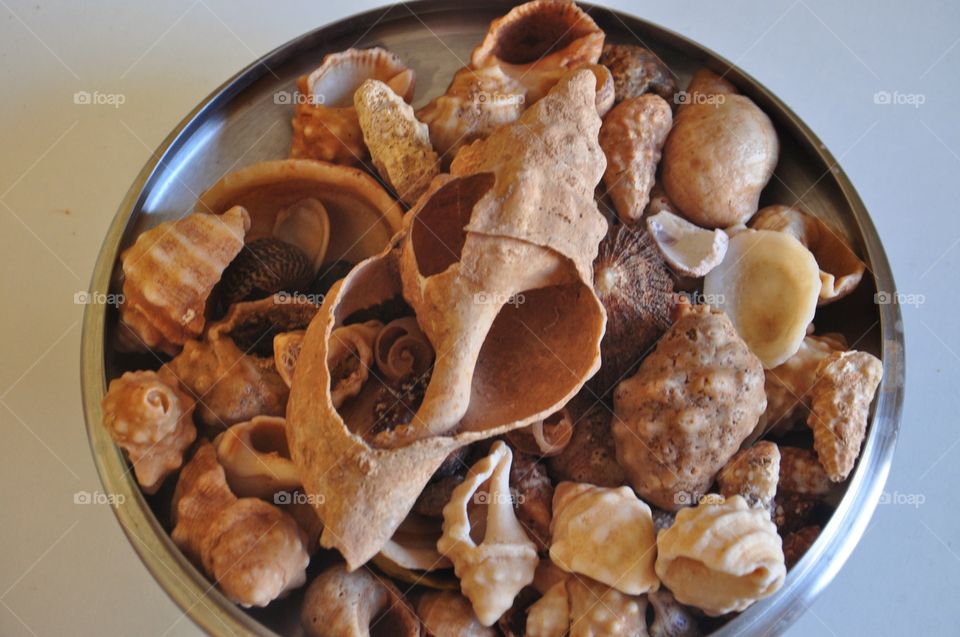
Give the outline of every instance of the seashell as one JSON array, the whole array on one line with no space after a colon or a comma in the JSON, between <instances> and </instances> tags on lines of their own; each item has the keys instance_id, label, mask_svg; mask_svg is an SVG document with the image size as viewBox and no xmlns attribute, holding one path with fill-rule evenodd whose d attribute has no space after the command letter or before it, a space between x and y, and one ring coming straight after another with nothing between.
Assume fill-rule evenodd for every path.
<instances>
[{"instance_id":1,"label":"seashell","mask_svg":"<svg viewBox=\"0 0 960 637\"><path fill-rule=\"evenodd\" d=\"M249 421L230 426L214 440L218 460L223 468L231 491L241 497L256 497L270 500L277 492L297 490L301 485L297 469L290 459L286 436L285 419L276 417L258 416Z\"/></svg>"},{"instance_id":2,"label":"seashell","mask_svg":"<svg viewBox=\"0 0 960 637\"><path fill-rule=\"evenodd\" d=\"M374 358L373 350L376 337L383 325L378 320L341 327L331 332L327 363L330 370L330 390L333 407L338 408L348 399L358 395L366 382L373 364Z\"/></svg>"},{"instance_id":3,"label":"seashell","mask_svg":"<svg viewBox=\"0 0 960 637\"><path fill-rule=\"evenodd\" d=\"M332 635L347 637L365 637L374 634L395 637L418 637L422 634L420 621L404 597L388 579L378 576L368 569L360 569L350 572L340 563L326 569L315 578L306 591L301 612L301 624L307 637L325 637Z\"/></svg>"},{"instance_id":4,"label":"seashell","mask_svg":"<svg viewBox=\"0 0 960 637\"><path fill-rule=\"evenodd\" d=\"M120 255L124 278L123 289L124 300L119 309L121 342L133 351L157 350L176 356L185 342L200 335L204 327L207 300L223 272L242 249L246 231L250 230L251 220L244 208L224 206L216 215L192 214L176 221L163 223L140 234L134 244Z\"/></svg>"},{"instance_id":5,"label":"seashell","mask_svg":"<svg viewBox=\"0 0 960 637\"><path fill-rule=\"evenodd\" d=\"M372 79L384 82L398 95L408 102L412 99L415 82L415 72L406 66L398 56L382 48L375 47L368 49L351 49L326 55L320 67L299 79L297 84L299 93L307 98L298 103L293 121L293 140L290 152L290 158L316 159L341 164L359 164L366 158L367 153L353 100L354 93L365 80Z\"/></svg>"},{"instance_id":6,"label":"seashell","mask_svg":"<svg viewBox=\"0 0 960 637\"><path fill-rule=\"evenodd\" d=\"M802 244L790 235L766 230L752 230L739 233L731 237L725 259L705 276L703 294L727 314L737 331L766 369L776 368L798 352L815 313L821 285L816 259Z\"/></svg>"},{"instance_id":7,"label":"seashell","mask_svg":"<svg viewBox=\"0 0 960 637\"><path fill-rule=\"evenodd\" d=\"M454 489L463 481L463 475L453 474L435 478L423 489L411 511L425 516L437 518L442 518L442 510L450 498Z\"/></svg>"},{"instance_id":8,"label":"seashell","mask_svg":"<svg viewBox=\"0 0 960 637\"><path fill-rule=\"evenodd\" d=\"M246 352L267 360L260 363L272 368L273 353L271 348L274 337L280 333L304 329L318 312L319 307L311 301L308 296L279 293L273 296L255 301L233 304L222 320L208 326L205 338L210 341L225 337L230 338Z\"/></svg>"},{"instance_id":9,"label":"seashell","mask_svg":"<svg viewBox=\"0 0 960 637\"><path fill-rule=\"evenodd\" d=\"M535 422L528 427L508 432L506 436L512 447L522 452L542 458L552 457L561 453L568 445L573 435L575 421L570 410L565 407L546 418Z\"/></svg>"},{"instance_id":10,"label":"seashell","mask_svg":"<svg viewBox=\"0 0 960 637\"><path fill-rule=\"evenodd\" d=\"M830 492L833 485L817 458L816 453L811 449L786 446L780 446L781 459L779 470L779 480L777 486L778 493L814 496L823 496Z\"/></svg>"},{"instance_id":11,"label":"seashell","mask_svg":"<svg viewBox=\"0 0 960 637\"><path fill-rule=\"evenodd\" d=\"M294 202L277 212L272 233L273 237L295 247L307 257L312 266L311 276L316 275L325 259L330 238L330 223L328 214L322 202L315 198L306 198Z\"/></svg>"},{"instance_id":12,"label":"seashell","mask_svg":"<svg viewBox=\"0 0 960 637\"><path fill-rule=\"evenodd\" d=\"M492 21L484 40L471 53L471 68L478 69L493 66L498 67L525 87L527 100L532 103L544 96L565 73L587 64L596 64L600 56L605 35L590 16L569 0L534 0L517 6L506 14Z\"/></svg>"},{"instance_id":13,"label":"seashell","mask_svg":"<svg viewBox=\"0 0 960 637\"><path fill-rule=\"evenodd\" d=\"M511 607L514 599L521 589L532 582L538 559L535 545L527 537L522 527L515 517L509 487L509 474L512 457L511 449L498 440L491 448L490 454L472 467L463 483L455 489L452 499L444 509L443 533L437 544L438 551L449 557L460 580L462 592L470 601L481 624L490 626ZM471 521L468 516L468 504L471 499L487 508L482 540L471 536Z\"/></svg>"},{"instance_id":14,"label":"seashell","mask_svg":"<svg viewBox=\"0 0 960 637\"><path fill-rule=\"evenodd\" d=\"M736 495L742 496L750 506L763 508L772 514L774 498L776 494L779 480L781 455L777 445L768 441L760 441L753 445L743 449L733 456L719 473L717 479L720 494L725 497Z\"/></svg>"},{"instance_id":15,"label":"seashell","mask_svg":"<svg viewBox=\"0 0 960 637\"><path fill-rule=\"evenodd\" d=\"M388 322L377 334L373 350L378 372L388 380L396 382L411 375L419 376L429 369L434 359L434 353L429 341L423 333L414 317L404 317Z\"/></svg>"},{"instance_id":16,"label":"seashell","mask_svg":"<svg viewBox=\"0 0 960 637\"><path fill-rule=\"evenodd\" d=\"M619 219L624 223L634 223L639 222L649 201L649 195L655 181L656 172L661 156L661 151L672 126L672 114L669 104L658 95L644 95L622 101L607 114L600 132L599 141L607 160L604 183L617 211Z\"/></svg>"},{"instance_id":17,"label":"seashell","mask_svg":"<svg viewBox=\"0 0 960 637\"><path fill-rule=\"evenodd\" d=\"M525 635L529 637L563 637L568 634L570 619L569 598L565 580L557 583L545 593L538 601L531 605L528 610Z\"/></svg>"},{"instance_id":18,"label":"seashell","mask_svg":"<svg viewBox=\"0 0 960 637\"><path fill-rule=\"evenodd\" d=\"M598 256L593 265L595 290L607 313L607 324L601 347L603 366L589 384L598 396L604 396L626 377L670 325L674 300L672 280L650 236L642 229L621 224L612 228L600 246Z\"/></svg>"},{"instance_id":19,"label":"seashell","mask_svg":"<svg viewBox=\"0 0 960 637\"><path fill-rule=\"evenodd\" d=\"M661 580L679 602L699 608L711 617L745 609L758 600L772 595L782 586L786 572L780 538L774 525L764 510L750 507L741 496L723 497L704 499L697 507L681 509L673 527L658 533L656 571Z\"/></svg>"},{"instance_id":20,"label":"seashell","mask_svg":"<svg viewBox=\"0 0 960 637\"><path fill-rule=\"evenodd\" d=\"M654 570L656 555L656 536L650 508L636 496L628 486L612 489L562 481L556 488L553 503L553 519L551 526L550 558L559 567L569 572L589 577L629 595L639 595L659 588L659 581Z\"/></svg>"},{"instance_id":21,"label":"seashell","mask_svg":"<svg viewBox=\"0 0 960 637\"><path fill-rule=\"evenodd\" d=\"M294 519L276 507L256 498L237 498L229 489L223 469L218 463L215 449L209 442L202 442L191 461L182 469L173 497L172 516L175 525L171 535L178 547L213 579L229 599L245 607L254 606L262 607L304 584L309 557L305 548L306 538Z\"/></svg>"},{"instance_id":22,"label":"seashell","mask_svg":"<svg viewBox=\"0 0 960 637\"><path fill-rule=\"evenodd\" d=\"M179 468L183 462L183 454L197 436L193 421L194 399L180 389L176 379L163 372L137 371L125 373L111 382L102 402L103 424L112 438L127 454L138 482L146 493L153 494L159 489L166 477Z\"/></svg>"},{"instance_id":23,"label":"seashell","mask_svg":"<svg viewBox=\"0 0 960 637\"><path fill-rule=\"evenodd\" d=\"M696 226L670 211L661 211L646 218L647 229L664 259L675 271L682 275L690 277L703 277L723 261L728 247L729 239L727 234L719 229L709 230Z\"/></svg>"},{"instance_id":24,"label":"seashell","mask_svg":"<svg viewBox=\"0 0 960 637\"><path fill-rule=\"evenodd\" d=\"M261 162L228 174L201 195L195 207L201 211L219 212L235 205L243 205L249 213L251 221L247 241L283 233L292 208L308 207L316 212L311 200L319 201L326 211L329 225L329 241L322 263L329 264L343 260L354 263L381 252L402 226L402 213L397 203L372 177L358 169L307 160L288 159Z\"/></svg>"},{"instance_id":25,"label":"seashell","mask_svg":"<svg viewBox=\"0 0 960 637\"><path fill-rule=\"evenodd\" d=\"M614 393L614 412L613 435L616 443L617 457L640 497L665 510L676 510L695 501L712 483L717 473L736 452L743 440L753 431L765 405L762 366L738 335L724 312L701 305L689 309L659 341L655 351L643 361L635 375L620 383Z\"/></svg>"},{"instance_id":26,"label":"seashell","mask_svg":"<svg viewBox=\"0 0 960 637\"><path fill-rule=\"evenodd\" d=\"M297 522L305 534L307 539L306 546L312 558L319 548L319 538L323 529L323 525L314 508L309 502L309 498L301 490L286 494L277 494L274 498L274 502L284 511L290 514Z\"/></svg>"},{"instance_id":27,"label":"seashell","mask_svg":"<svg viewBox=\"0 0 960 637\"><path fill-rule=\"evenodd\" d=\"M306 255L293 245L271 237L263 237L246 244L238 256L224 271L220 287L221 301L228 306L241 301L258 299L270 296L282 290L295 290L307 284L313 273L311 264Z\"/></svg>"},{"instance_id":28,"label":"seashell","mask_svg":"<svg viewBox=\"0 0 960 637\"><path fill-rule=\"evenodd\" d=\"M354 93L354 102L363 136L371 155L372 162L380 175L393 189L399 199L408 205L413 205L439 172L439 159L431 144L427 125L418 121L411 106L395 93L385 83L374 80L366 80Z\"/></svg>"},{"instance_id":29,"label":"seashell","mask_svg":"<svg viewBox=\"0 0 960 637\"><path fill-rule=\"evenodd\" d=\"M717 104L720 99L710 99L718 96L735 95L739 92L734 85L719 75L706 68L700 68L694 73L680 102L680 109L684 108L687 104L698 103Z\"/></svg>"},{"instance_id":30,"label":"seashell","mask_svg":"<svg viewBox=\"0 0 960 637\"><path fill-rule=\"evenodd\" d=\"M644 94L653 93L672 103L677 89L673 73L661 59L652 51L640 46L620 44L605 44L598 62L607 67L612 74L615 90L615 102L619 103L629 98L638 97Z\"/></svg>"},{"instance_id":31,"label":"seashell","mask_svg":"<svg viewBox=\"0 0 960 637\"><path fill-rule=\"evenodd\" d=\"M554 489L544 466L538 463L533 457L520 453L515 453L510 469L509 481L511 492L516 498L515 515L530 539L534 541L539 552L546 553L549 547Z\"/></svg>"},{"instance_id":32,"label":"seashell","mask_svg":"<svg viewBox=\"0 0 960 637\"><path fill-rule=\"evenodd\" d=\"M652 609L653 620L648 627L649 637L701 637L702 633L699 628L696 617L691 610L677 602L672 593L664 588L647 594L647 601Z\"/></svg>"},{"instance_id":33,"label":"seashell","mask_svg":"<svg viewBox=\"0 0 960 637\"><path fill-rule=\"evenodd\" d=\"M819 536L821 528L815 525L801 528L786 534L783 538L783 550L785 558L785 564L788 569L792 568L803 556L814 543Z\"/></svg>"},{"instance_id":34,"label":"seashell","mask_svg":"<svg viewBox=\"0 0 960 637\"><path fill-rule=\"evenodd\" d=\"M859 284L867 267L857 256L842 236L821 219L800 210L786 206L774 205L762 209L750 223L750 228L779 231L793 236L811 251L817 262L820 272L821 287L818 304L824 305L849 295Z\"/></svg>"},{"instance_id":35,"label":"seashell","mask_svg":"<svg viewBox=\"0 0 960 637\"><path fill-rule=\"evenodd\" d=\"M779 144L776 132L768 116L747 97L740 95L726 95L710 100L701 100L683 105L675 118L673 127L663 148L661 176L666 192L671 200L691 222L706 228L723 228L745 222L756 213L760 194L772 176L778 160Z\"/></svg>"},{"instance_id":36,"label":"seashell","mask_svg":"<svg viewBox=\"0 0 960 637\"><path fill-rule=\"evenodd\" d=\"M411 512L404 520L391 538L384 546L379 555L400 567L406 569L428 572L452 567L451 560L437 551L437 544L442 532L440 521Z\"/></svg>"},{"instance_id":37,"label":"seashell","mask_svg":"<svg viewBox=\"0 0 960 637\"><path fill-rule=\"evenodd\" d=\"M609 637L632 637L646 634L645 616L646 612L646 600L642 597L629 596L588 578L575 577L556 584L539 600L531 606L528 612L526 628L526 637L593 637L600 634Z\"/></svg>"},{"instance_id":38,"label":"seashell","mask_svg":"<svg viewBox=\"0 0 960 637\"><path fill-rule=\"evenodd\" d=\"M468 599L456 592L450 591L427 592L419 598L417 605L417 612L422 621L427 634L433 637L496 637L498 633L493 628L482 625L475 615Z\"/></svg>"},{"instance_id":39,"label":"seashell","mask_svg":"<svg viewBox=\"0 0 960 637\"><path fill-rule=\"evenodd\" d=\"M557 481L581 482L603 487L617 487L629 483L626 475L616 459L616 450L611 431L611 412L605 405L591 409L576 421L570 442L560 454L547 460L552 477Z\"/></svg>"},{"instance_id":40,"label":"seashell","mask_svg":"<svg viewBox=\"0 0 960 637\"><path fill-rule=\"evenodd\" d=\"M815 449L820 462L832 482L841 482L848 477L857 459L865 434L870 407L883 373L883 364L877 357L864 351L833 352L819 364L816 383L810 393L810 413L808 424L813 431Z\"/></svg>"},{"instance_id":41,"label":"seashell","mask_svg":"<svg viewBox=\"0 0 960 637\"><path fill-rule=\"evenodd\" d=\"M297 330L278 334L274 338L273 343L275 368L282 379L289 388L292 383L293 374L303 341L305 330Z\"/></svg>"},{"instance_id":42,"label":"seashell","mask_svg":"<svg viewBox=\"0 0 960 637\"><path fill-rule=\"evenodd\" d=\"M591 64L584 67L594 72L596 79L596 103L598 114L602 119L613 108L615 100L615 95L614 80L613 76L608 68L599 64Z\"/></svg>"},{"instance_id":43,"label":"seashell","mask_svg":"<svg viewBox=\"0 0 960 637\"><path fill-rule=\"evenodd\" d=\"M605 224L591 197L604 160L595 140L599 128L592 74L579 72L526 112L516 131L506 129L460 153L478 168L474 170L457 158L453 177L436 179L436 189L407 217L413 239L405 238L407 257L400 246L357 265L328 295L323 310L307 331L295 375L287 417L293 458L300 469L307 494L329 494L318 510L326 526L321 544L336 547L354 569L377 554L412 508L423 489L451 453L471 443L502 434L548 416L568 402L597 367L598 344L603 331L603 312L589 284L590 266ZM418 387L426 386L426 397L401 398L414 435L406 439L393 435L398 428L368 435L371 406L362 412L364 393L339 412L332 406L327 354L331 332L357 313L388 319L409 314L409 308L388 316L376 312L395 306L404 289L402 271L415 284L421 275L418 264L431 274L449 268L443 279L427 278L427 285L438 293L437 306L421 306L416 319L436 351L459 357L465 349L442 347L455 333L481 326L484 337L470 336L468 378L457 376L463 370L455 359L434 364L432 377L412 379ZM450 238L449 219L465 224L470 218L459 265L449 263L450 252L435 239ZM451 396L474 399L461 415L443 405ZM509 165L502 162L501 146L518 147L517 138L525 140ZM524 300L494 297L518 284ZM437 421L423 409L429 399ZM482 308L482 324L471 318ZM445 434L433 435L451 423ZM489 154L491 166L480 162ZM387 447L382 441L404 443ZM484 303L498 304L493 312Z\"/></svg>"}]
</instances>

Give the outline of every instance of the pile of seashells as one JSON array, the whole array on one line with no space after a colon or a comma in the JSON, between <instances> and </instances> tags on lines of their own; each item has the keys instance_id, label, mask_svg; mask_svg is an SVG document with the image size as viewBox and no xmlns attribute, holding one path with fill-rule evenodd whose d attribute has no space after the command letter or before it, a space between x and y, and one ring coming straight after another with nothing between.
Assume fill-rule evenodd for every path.
<instances>
[{"instance_id":1,"label":"pile of seashells","mask_svg":"<svg viewBox=\"0 0 960 637\"><path fill-rule=\"evenodd\" d=\"M604 32L572 1L533 0L498 18L444 93L416 112L410 105L416 74L395 55L379 48L333 53L298 85L307 98L296 105L290 158L256 164L226 176L201 196L192 215L146 230L121 256L123 302L112 334L118 351L154 353L155 370L129 371L112 380L103 402L104 425L127 455L143 491L170 503L173 542L238 605L262 607L304 585L302 625L309 636L391 635L686 636L702 634L782 587L787 570L812 544L830 513L829 498L854 468L883 366L875 356L849 349L842 335L814 333L816 310L851 294L866 268L837 230L803 210L780 205L757 208L778 161L779 139L770 118L729 82L705 68L697 72L679 101L675 76L652 50L604 42ZM699 292L710 304L692 304L678 290Z\"/></svg>"}]
</instances>

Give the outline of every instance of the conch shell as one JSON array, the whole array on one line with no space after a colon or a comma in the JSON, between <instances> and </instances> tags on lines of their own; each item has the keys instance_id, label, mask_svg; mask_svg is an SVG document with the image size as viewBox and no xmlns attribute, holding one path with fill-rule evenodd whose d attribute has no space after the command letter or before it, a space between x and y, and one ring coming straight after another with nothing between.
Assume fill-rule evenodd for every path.
<instances>
[{"instance_id":1,"label":"conch shell","mask_svg":"<svg viewBox=\"0 0 960 637\"><path fill-rule=\"evenodd\" d=\"M819 266L821 285L818 304L823 305L836 301L848 295L857 287L863 276L866 267L842 236L821 219L797 209L781 205L774 205L761 209L750 223L750 228L779 231L793 236L812 252Z\"/></svg>"},{"instance_id":2,"label":"conch shell","mask_svg":"<svg viewBox=\"0 0 960 637\"><path fill-rule=\"evenodd\" d=\"M112 381L103 400L103 423L112 438L127 452L138 482L146 493L151 494L156 492L166 477L181 466L184 452L196 438L196 430L192 418L195 402L193 398L181 390L178 382L162 369L159 374L152 371L127 372Z\"/></svg>"},{"instance_id":3,"label":"conch shell","mask_svg":"<svg viewBox=\"0 0 960 637\"><path fill-rule=\"evenodd\" d=\"M455 489L450 502L444 509L443 533L437 544L438 550L449 557L460 580L462 592L471 602L477 617L483 625L490 626L512 606L514 599L521 589L532 582L538 561L536 546L528 537L514 514L509 485L509 476L512 454L509 448L499 440L491 449L490 454L471 468L464 482ZM468 504L472 500L487 507L482 541L474 540L471 534L472 526L468 513Z\"/></svg>"},{"instance_id":4,"label":"conch shell","mask_svg":"<svg viewBox=\"0 0 960 637\"><path fill-rule=\"evenodd\" d=\"M214 442L217 452L218 460L223 468L231 490L240 497L255 497L269 499L281 491L292 491L300 487L300 481L296 467L289 458L289 451L287 446L285 420L277 417L259 416L247 422L234 425L218 435Z\"/></svg>"},{"instance_id":5,"label":"conch shell","mask_svg":"<svg viewBox=\"0 0 960 637\"><path fill-rule=\"evenodd\" d=\"M365 80L372 79L384 82L399 96L408 102L412 99L416 74L396 55L382 48L374 47L369 49L350 49L325 56L322 65L307 76L300 77L297 84L302 101L296 105L296 112L293 122L293 140L290 152L290 158L316 159L341 164L354 164L362 162L368 154L353 101L354 93Z\"/></svg>"},{"instance_id":6,"label":"conch shell","mask_svg":"<svg viewBox=\"0 0 960 637\"><path fill-rule=\"evenodd\" d=\"M780 538L776 527L765 510L751 507L739 495L724 499L720 496L706 497L697 507L681 509L674 525L658 534L658 553L656 571L664 585L669 588L679 602L701 608L707 615L716 616L745 609L757 600L770 596L782 586L786 572Z\"/></svg>"},{"instance_id":7,"label":"conch shell","mask_svg":"<svg viewBox=\"0 0 960 637\"><path fill-rule=\"evenodd\" d=\"M312 201L321 202L328 218L329 241L324 251L323 264L332 264L340 260L355 263L381 252L402 226L402 212L396 201L369 175L357 169L308 160L289 159L260 162L228 174L201 195L196 205L197 210L217 213L235 205L241 205L248 211L251 220L247 241L262 237L282 235L283 224L292 211Z\"/></svg>"},{"instance_id":8,"label":"conch shell","mask_svg":"<svg viewBox=\"0 0 960 637\"><path fill-rule=\"evenodd\" d=\"M193 214L176 221L163 223L139 235L135 243L120 256L124 277L123 289L124 301L120 307L119 346L130 351L158 350L172 356L177 354L185 342L200 335L204 327L207 300L226 268L243 247L245 234L251 227L250 215L241 207L223 206L216 215Z\"/></svg>"},{"instance_id":9,"label":"conch shell","mask_svg":"<svg viewBox=\"0 0 960 637\"><path fill-rule=\"evenodd\" d=\"M204 441L181 473L173 498L173 541L216 582L227 597L243 606L265 606L275 599L304 584L309 556L305 547L307 540L294 518L273 505L256 498L238 498L230 491L223 469L218 463L215 448Z\"/></svg>"}]
</instances>

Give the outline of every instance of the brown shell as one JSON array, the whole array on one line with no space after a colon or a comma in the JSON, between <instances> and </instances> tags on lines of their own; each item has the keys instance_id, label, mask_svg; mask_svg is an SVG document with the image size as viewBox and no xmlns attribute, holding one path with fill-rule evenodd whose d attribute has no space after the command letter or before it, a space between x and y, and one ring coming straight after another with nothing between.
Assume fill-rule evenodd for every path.
<instances>
[{"instance_id":1,"label":"brown shell","mask_svg":"<svg viewBox=\"0 0 960 637\"><path fill-rule=\"evenodd\" d=\"M601 405L593 408L576 420L571 441L560 454L547 460L550 472L556 481L566 481L591 484L604 487L618 487L628 483L627 477L616 459L616 450L611 432L611 412L606 406Z\"/></svg>"},{"instance_id":2,"label":"brown shell","mask_svg":"<svg viewBox=\"0 0 960 637\"><path fill-rule=\"evenodd\" d=\"M266 297L282 290L297 290L306 285L313 274L312 266L305 254L295 247L283 241L270 237L262 237L247 244L237 257L225 271L222 278L220 289L221 301L228 306L240 301Z\"/></svg>"},{"instance_id":3,"label":"brown shell","mask_svg":"<svg viewBox=\"0 0 960 637\"><path fill-rule=\"evenodd\" d=\"M618 44L604 44L599 63L609 68L613 76L615 91L615 102L619 103L626 99L653 92L672 104L677 87L673 72L667 66L655 53L641 46Z\"/></svg>"}]
</instances>

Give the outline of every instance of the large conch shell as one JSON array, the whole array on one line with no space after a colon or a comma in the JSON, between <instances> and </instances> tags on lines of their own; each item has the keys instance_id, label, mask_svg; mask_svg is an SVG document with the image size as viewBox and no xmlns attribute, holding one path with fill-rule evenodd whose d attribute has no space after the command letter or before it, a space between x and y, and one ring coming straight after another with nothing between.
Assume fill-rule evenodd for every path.
<instances>
[{"instance_id":1,"label":"large conch shell","mask_svg":"<svg viewBox=\"0 0 960 637\"><path fill-rule=\"evenodd\" d=\"M158 350L176 356L185 342L200 335L204 327L207 301L214 287L229 264L243 248L245 233L251 228L251 218L242 207L222 206L215 215L192 214L176 221L162 223L138 236L134 244L121 254L121 266L124 274L123 293L124 300L119 309L118 343L121 348L132 351Z\"/></svg>"},{"instance_id":2,"label":"large conch shell","mask_svg":"<svg viewBox=\"0 0 960 637\"><path fill-rule=\"evenodd\" d=\"M454 449L547 418L574 396L599 365L599 344L604 328L604 312L592 289L592 263L606 224L591 196L605 165L596 140L600 123L594 103L594 74L580 70L523 115L521 122L470 148L454 165L454 176L439 180L438 188L410 213L410 235L403 246L357 265L326 297L323 308L308 329L297 364L287 415L291 451L308 493L325 496L317 511L326 526L321 544L339 549L352 569L358 567L379 552L409 511L434 472ZM394 301L409 288L419 324L437 352L432 378L412 428L383 432L388 436L368 441L362 422L333 408L328 360L331 333L353 315ZM447 246L461 248L462 259L452 258ZM461 334L469 346L456 342ZM383 441L397 445L384 449Z\"/></svg>"},{"instance_id":3,"label":"large conch shell","mask_svg":"<svg viewBox=\"0 0 960 637\"><path fill-rule=\"evenodd\" d=\"M456 488L449 503L444 509L443 533L437 544L438 551L449 557L460 580L462 593L469 599L480 622L486 626L493 625L512 605L514 599L521 589L532 582L538 561L536 545L529 539L514 513L509 481L512 452L502 441L497 441L491 449L490 454L471 468L462 484ZM471 501L486 506L486 514L482 540L473 538L468 506Z\"/></svg>"},{"instance_id":4,"label":"large conch shell","mask_svg":"<svg viewBox=\"0 0 960 637\"><path fill-rule=\"evenodd\" d=\"M392 197L369 175L357 169L308 160L289 159L260 162L228 174L201 195L196 205L198 211L219 212L240 204L248 211L251 221L247 241L278 234L278 227L296 204L314 200L321 203L328 217L329 241L324 251L323 264L331 264L339 260L354 263L381 252L402 226L402 211Z\"/></svg>"},{"instance_id":5,"label":"large conch shell","mask_svg":"<svg viewBox=\"0 0 960 637\"><path fill-rule=\"evenodd\" d=\"M233 492L240 497L257 497L270 500L277 492L297 490L301 485L296 467L290 459L287 445L285 419L276 417L258 416L247 422L233 425L217 436L214 442L218 459L224 470L228 484Z\"/></svg>"},{"instance_id":6,"label":"large conch shell","mask_svg":"<svg viewBox=\"0 0 960 637\"><path fill-rule=\"evenodd\" d=\"M866 266L849 246L844 237L819 218L797 209L782 205L774 205L761 209L750 223L750 227L760 230L771 230L783 232L794 237L810 250L815 258L819 267L821 285L818 304L823 305L836 301L850 294L857 287L863 276Z\"/></svg>"},{"instance_id":7,"label":"large conch shell","mask_svg":"<svg viewBox=\"0 0 960 637\"><path fill-rule=\"evenodd\" d=\"M306 76L300 77L297 84L301 99L296 106L296 114L293 120L293 140L290 152L290 158L316 159L341 164L354 164L362 162L368 155L353 99L354 93L365 80L372 79L384 82L398 95L408 102L412 99L416 74L396 55L382 48L374 47L369 49L351 49L326 55L321 66Z\"/></svg>"}]
</instances>

